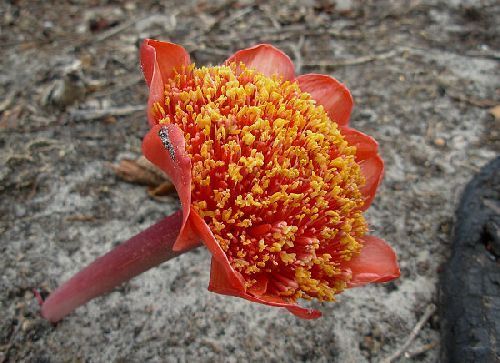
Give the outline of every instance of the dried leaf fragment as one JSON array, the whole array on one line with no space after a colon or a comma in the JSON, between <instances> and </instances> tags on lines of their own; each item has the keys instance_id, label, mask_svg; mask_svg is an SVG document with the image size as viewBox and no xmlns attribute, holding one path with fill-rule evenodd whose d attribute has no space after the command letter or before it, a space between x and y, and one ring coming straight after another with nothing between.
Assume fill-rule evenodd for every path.
<instances>
[{"instance_id":1,"label":"dried leaf fragment","mask_svg":"<svg viewBox=\"0 0 500 363\"><path fill-rule=\"evenodd\" d=\"M136 160L126 159L121 160L118 165L112 163L111 167L118 177L128 182L153 187L155 188L169 180L166 174L142 156Z\"/></svg>"},{"instance_id":2,"label":"dried leaf fragment","mask_svg":"<svg viewBox=\"0 0 500 363\"><path fill-rule=\"evenodd\" d=\"M496 121L500 120L500 105L497 105L490 109L489 108L489 113L494 116L494 117Z\"/></svg>"}]
</instances>

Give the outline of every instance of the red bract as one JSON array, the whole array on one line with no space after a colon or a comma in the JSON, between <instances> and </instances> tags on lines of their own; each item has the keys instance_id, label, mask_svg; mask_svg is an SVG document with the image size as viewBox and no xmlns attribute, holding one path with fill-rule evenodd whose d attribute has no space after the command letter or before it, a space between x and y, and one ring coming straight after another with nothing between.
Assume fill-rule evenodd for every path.
<instances>
[{"instance_id":1,"label":"red bract","mask_svg":"<svg viewBox=\"0 0 500 363\"><path fill-rule=\"evenodd\" d=\"M374 139L347 126L353 105L349 89L328 75L311 74L295 77L293 63L284 53L270 45L264 44L236 52L221 67L195 68L191 63L188 53L179 45L147 39L141 47L141 64L150 92L148 103L148 117L151 129L144 139L143 150L146 157L169 175L180 197L183 216L182 227L173 247L174 252L188 250L202 241L212 254L210 290L273 306L284 307L301 318L315 318L321 315L318 311L302 308L295 303L298 298L328 301L345 288L392 280L400 274L394 251L382 239L366 235L367 227L361 212L369 207L381 179L384 166Z\"/></svg>"}]
</instances>

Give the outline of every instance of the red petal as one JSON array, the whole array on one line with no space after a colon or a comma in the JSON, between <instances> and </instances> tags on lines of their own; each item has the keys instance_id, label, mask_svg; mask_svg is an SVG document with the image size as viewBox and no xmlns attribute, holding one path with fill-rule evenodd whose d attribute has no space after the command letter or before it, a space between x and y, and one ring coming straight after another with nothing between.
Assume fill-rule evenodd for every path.
<instances>
[{"instance_id":1,"label":"red petal","mask_svg":"<svg viewBox=\"0 0 500 363\"><path fill-rule=\"evenodd\" d=\"M255 296L243 297L246 299L259 303L271 306L279 307L283 307L296 316L303 319L315 319L321 317L321 312L316 310L302 307L293 303L289 303L285 301L282 297L277 296L263 295L264 296L254 297Z\"/></svg>"},{"instance_id":2,"label":"red petal","mask_svg":"<svg viewBox=\"0 0 500 363\"><path fill-rule=\"evenodd\" d=\"M248 291L251 295L256 296L261 296L265 294L266 293L269 281L268 277L264 275L260 275L255 277L256 281L254 285L249 288L248 287Z\"/></svg>"},{"instance_id":3,"label":"red petal","mask_svg":"<svg viewBox=\"0 0 500 363\"><path fill-rule=\"evenodd\" d=\"M147 106L147 113L148 119L150 126L157 124L161 116L153 111L153 104L158 103L163 106L165 101L164 90L164 83L158 70L158 65L154 65L156 70L153 73L149 87L149 94Z\"/></svg>"},{"instance_id":4,"label":"red petal","mask_svg":"<svg viewBox=\"0 0 500 363\"><path fill-rule=\"evenodd\" d=\"M208 290L214 292L230 296L242 297L246 294L244 288L244 282L240 274L239 278L235 272L229 273L228 272L227 266L220 262L214 257L212 257L211 264L210 282L209 285Z\"/></svg>"},{"instance_id":5,"label":"red petal","mask_svg":"<svg viewBox=\"0 0 500 363\"><path fill-rule=\"evenodd\" d=\"M277 75L282 76L284 80L293 80L295 77L294 65L290 59L285 53L271 45L267 44L260 44L237 52L225 61L225 65L233 62L238 63L243 62L247 68L255 69L267 76Z\"/></svg>"},{"instance_id":6,"label":"red petal","mask_svg":"<svg viewBox=\"0 0 500 363\"><path fill-rule=\"evenodd\" d=\"M191 209L190 220L192 224L196 229L200 238L202 239L204 243L211 253L213 257L212 262L212 267L216 261L218 266L224 271L225 280L234 288L244 291L244 278L232 268L225 253L215 239L215 238L209 227L202 218L198 215L196 211Z\"/></svg>"},{"instance_id":7,"label":"red petal","mask_svg":"<svg viewBox=\"0 0 500 363\"><path fill-rule=\"evenodd\" d=\"M157 124L158 116L153 113L153 105L157 102L164 104L164 86L166 82L174 73L174 69L190 63L189 55L182 46L167 42L161 42L156 40L146 39L143 43L140 50L141 66L147 83L150 89L148 104L148 119L151 125Z\"/></svg>"},{"instance_id":8,"label":"red petal","mask_svg":"<svg viewBox=\"0 0 500 363\"><path fill-rule=\"evenodd\" d=\"M187 223L190 212L191 198L191 162L189 156L185 150L185 142L183 134L181 130L178 126L171 124L166 125L154 125L144 139L142 147L145 157L165 172L172 181L178 193L183 211L183 225L180 233L173 247L173 251L178 251L183 250L197 244L199 240L196 232L192 230L192 225ZM160 132L165 136L163 141L160 136Z\"/></svg>"},{"instance_id":9,"label":"red petal","mask_svg":"<svg viewBox=\"0 0 500 363\"><path fill-rule=\"evenodd\" d=\"M330 118L340 126L347 126L349 119L354 103L350 92L345 85L341 83L332 77L327 75L313 74L308 74L297 77L297 81L301 90L310 94L317 103L323 106Z\"/></svg>"},{"instance_id":10,"label":"red petal","mask_svg":"<svg viewBox=\"0 0 500 363\"><path fill-rule=\"evenodd\" d=\"M156 70L156 65L158 65L158 70L160 73L164 83L174 74L174 69L182 67L190 64L190 57L186 50L183 47L173 43L159 41L151 39L145 39L140 50L141 62L141 66L147 82L149 86Z\"/></svg>"},{"instance_id":11,"label":"red petal","mask_svg":"<svg viewBox=\"0 0 500 363\"><path fill-rule=\"evenodd\" d=\"M357 130L345 127L341 129L341 133L349 144L356 147L356 161L361 161L369 158L377 154L378 148L378 143L371 137Z\"/></svg>"},{"instance_id":12,"label":"red petal","mask_svg":"<svg viewBox=\"0 0 500 363\"><path fill-rule=\"evenodd\" d=\"M292 307L287 307L287 311L288 310L293 314L298 317L304 319L316 319L322 316L322 312L312 309L308 309L298 306L290 306Z\"/></svg>"},{"instance_id":13,"label":"red petal","mask_svg":"<svg viewBox=\"0 0 500 363\"><path fill-rule=\"evenodd\" d=\"M286 302L282 297L278 296L265 295L259 296L254 296L247 294L244 296L239 296L245 299L255 302L270 306L286 308L290 312L296 316L303 319L315 319L321 317L322 313L316 310L305 308L295 304Z\"/></svg>"},{"instance_id":14,"label":"red petal","mask_svg":"<svg viewBox=\"0 0 500 363\"><path fill-rule=\"evenodd\" d=\"M237 287L237 281L227 273L227 268L214 257L212 258L210 283L208 288L210 291L230 296L239 297L251 301L275 307L280 307L285 308L298 317L305 319L313 319L321 317L321 312L311 309L306 309L295 304L284 301L282 297L268 295L254 296L246 292L243 286Z\"/></svg>"},{"instance_id":15,"label":"red petal","mask_svg":"<svg viewBox=\"0 0 500 363\"><path fill-rule=\"evenodd\" d=\"M191 215L192 209L186 212L183 208L183 214L184 218L188 216L187 220L184 220L184 224L174 245L172 248L173 251L186 251L191 249L202 244L202 240L199 235L198 231L191 221Z\"/></svg>"},{"instance_id":16,"label":"red petal","mask_svg":"<svg viewBox=\"0 0 500 363\"><path fill-rule=\"evenodd\" d=\"M377 153L367 159L363 160L359 163L362 172L366 180L365 185L361 189L362 194L365 196L365 203L363 206L363 210L366 210L370 205L372 201L375 196L376 191L382 179L384 168L384 163L381 157Z\"/></svg>"},{"instance_id":17,"label":"red petal","mask_svg":"<svg viewBox=\"0 0 500 363\"><path fill-rule=\"evenodd\" d=\"M397 262L397 258L393 249L383 240L373 236L365 236L362 238L363 246L360 254L354 257L344 266L352 271L352 278L349 283L349 287L356 287L375 282L386 282L394 279L400 277L400 270Z\"/></svg>"}]
</instances>

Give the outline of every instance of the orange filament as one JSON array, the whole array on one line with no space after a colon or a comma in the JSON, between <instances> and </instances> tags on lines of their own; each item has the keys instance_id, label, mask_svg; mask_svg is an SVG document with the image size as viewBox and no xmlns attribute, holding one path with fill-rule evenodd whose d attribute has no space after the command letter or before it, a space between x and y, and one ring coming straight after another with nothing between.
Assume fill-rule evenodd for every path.
<instances>
[{"instance_id":1,"label":"orange filament","mask_svg":"<svg viewBox=\"0 0 500 363\"><path fill-rule=\"evenodd\" d=\"M309 94L302 92L296 83L265 76L240 64L225 66L195 68L194 65L178 70L165 86L165 104L156 103L153 109L160 124L173 123L179 126L185 134L186 148L192 163L192 206L210 227L217 241L229 259L231 266L245 278L247 291L277 294L291 301L301 298L316 298L322 301L333 301L335 294L343 290L350 277L341 267L341 262L348 260L361 249L360 237L365 234L367 227L361 212L364 200L359 188L364 184L364 178L354 158L356 149L344 140L335 122L329 119L323 107L316 104Z\"/></svg>"}]
</instances>

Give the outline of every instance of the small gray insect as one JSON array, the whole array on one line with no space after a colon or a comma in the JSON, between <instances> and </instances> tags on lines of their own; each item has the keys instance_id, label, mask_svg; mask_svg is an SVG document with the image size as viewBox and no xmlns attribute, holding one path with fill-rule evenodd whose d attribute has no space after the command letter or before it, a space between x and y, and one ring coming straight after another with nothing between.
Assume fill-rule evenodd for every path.
<instances>
[{"instance_id":1,"label":"small gray insect","mask_svg":"<svg viewBox=\"0 0 500 363\"><path fill-rule=\"evenodd\" d=\"M169 152L170 156L174 162L176 160L175 155L175 151L173 146L170 140L168 132L168 129L164 126L159 130L158 134L160 138L165 149Z\"/></svg>"}]
</instances>

